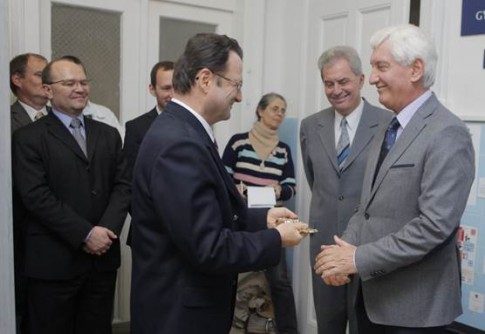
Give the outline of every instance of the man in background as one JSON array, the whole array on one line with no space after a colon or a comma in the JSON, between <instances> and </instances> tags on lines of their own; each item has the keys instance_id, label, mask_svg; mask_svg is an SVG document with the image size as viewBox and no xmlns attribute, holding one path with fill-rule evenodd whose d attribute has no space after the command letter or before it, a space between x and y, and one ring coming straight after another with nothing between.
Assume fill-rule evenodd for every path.
<instances>
[{"instance_id":1,"label":"man in background","mask_svg":"<svg viewBox=\"0 0 485 334\"><path fill-rule=\"evenodd\" d=\"M48 107L46 106L48 99L43 88L41 76L43 70L47 64L47 60L41 55L33 53L25 53L14 57L10 62L10 84L11 90L17 99L11 106L10 122L12 135L16 130L37 120L48 114ZM25 227L24 221L26 214L25 208L16 191L12 191L13 209L14 258L16 314L17 322L17 334L27 333L27 296L26 279L24 273L24 249Z\"/></svg>"},{"instance_id":2,"label":"man in background","mask_svg":"<svg viewBox=\"0 0 485 334\"><path fill-rule=\"evenodd\" d=\"M125 124L126 131L123 149L127 160L130 177L133 178L133 170L140 145L146 133L157 116L161 114L165 108L167 103L170 101L173 95L173 87L172 82L174 63L170 61L163 61L155 64L150 73L150 78L149 91L156 99L156 104L153 109L141 115ZM127 245L131 246L131 224L127 236Z\"/></svg>"},{"instance_id":3,"label":"man in background","mask_svg":"<svg viewBox=\"0 0 485 334\"><path fill-rule=\"evenodd\" d=\"M296 218L295 214L285 208L274 208L270 210L248 210L220 158L211 126L230 117L232 105L241 101L242 71L242 51L237 41L226 36L214 34L197 34L188 41L185 51L175 66L173 78L174 98L167 105L164 112L156 118L141 144L134 173L132 208L132 239L133 271L131 297L131 334L159 334L166 333L189 334L201 332L215 334L227 334L231 326L233 315L238 273L253 270L259 270L278 264L282 248L298 244L304 238L300 231L307 226L301 223L283 223L276 226L276 219L282 217Z\"/></svg>"},{"instance_id":4,"label":"man in background","mask_svg":"<svg viewBox=\"0 0 485 334\"><path fill-rule=\"evenodd\" d=\"M131 176L140 145L144 137L150 126L157 116L162 113L166 106L173 96L173 90L172 81L174 64L170 61L162 61L154 65L150 74L149 92L156 98L156 105L153 109L130 121L125 124L126 131L123 149L127 158L130 172Z\"/></svg>"},{"instance_id":5,"label":"man in background","mask_svg":"<svg viewBox=\"0 0 485 334\"><path fill-rule=\"evenodd\" d=\"M356 302L356 313L360 333L411 334L444 333L446 326L462 313L460 281L460 257L456 242L456 235L474 177L474 152L469 131L464 123L441 104L431 90L435 79L437 56L434 46L416 26L404 25L385 28L375 33L371 39L372 53L370 83L377 87L380 103L395 113L391 121L380 128L370 148L359 209L351 219L341 239L334 236L335 245L323 246L315 265L316 272L327 284L338 285L348 283L348 275L359 273L359 289Z\"/></svg>"},{"instance_id":6,"label":"man in background","mask_svg":"<svg viewBox=\"0 0 485 334\"><path fill-rule=\"evenodd\" d=\"M360 59L355 49L348 46L337 46L324 51L317 62L322 80L325 94L331 106L304 119L301 124L300 134L302 157L308 183L312 191L309 225L320 231L310 237L310 258L312 264L322 245L333 243L333 235L341 235L347 226L348 221L356 209L359 202L370 143L376 133L380 123L389 121L392 116L389 112L371 105L361 97L361 90L365 80ZM348 321L350 325L350 333L356 333L357 329L353 307L356 289L354 284L338 287L328 286L323 283L319 275L312 274L315 311L319 334L345 334Z\"/></svg>"},{"instance_id":7,"label":"man in background","mask_svg":"<svg viewBox=\"0 0 485 334\"><path fill-rule=\"evenodd\" d=\"M38 121L15 131L12 140L13 181L14 185L26 207L25 268L28 290L29 326L30 333L61 334L87 333L102 334L111 334L112 311L117 268L120 264L119 236L126 216L130 199L130 187L126 164L121 151L121 139L116 129L83 116L89 93L89 86L84 66L77 57L65 56L48 64L42 72L42 80L46 94L51 103L52 111Z\"/></svg>"},{"instance_id":8,"label":"man in background","mask_svg":"<svg viewBox=\"0 0 485 334\"><path fill-rule=\"evenodd\" d=\"M11 106L11 131L12 133L19 128L31 123L35 120L46 115L48 111L46 107L48 100L42 85L42 72L47 64L47 60L42 55L31 53L26 53L14 57L10 62L10 85L12 93L16 96L17 100Z\"/></svg>"}]
</instances>

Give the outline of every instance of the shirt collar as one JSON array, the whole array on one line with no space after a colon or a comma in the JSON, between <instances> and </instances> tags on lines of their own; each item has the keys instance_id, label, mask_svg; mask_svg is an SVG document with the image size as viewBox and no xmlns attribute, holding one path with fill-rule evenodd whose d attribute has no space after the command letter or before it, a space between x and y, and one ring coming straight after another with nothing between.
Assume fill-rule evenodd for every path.
<instances>
[{"instance_id":1,"label":"shirt collar","mask_svg":"<svg viewBox=\"0 0 485 334\"><path fill-rule=\"evenodd\" d=\"M423 94L408 105L401 111L400 111L396 116L402 129L404 129L418 109L424 104L424 102L430 98L432 94L431 90L427 90L427 91L423 93Z\"/></svg>"},{"instance_id":2,"label":"shirt collar","mask_svg":"<svg viewBox=\"0 0 485 334\"><path fill-rule=\"evenodd\" d=\"M155 107L156 110L158 115L160 115L163 111L163 109L160 109L158 105L158 103Z\"/></svg>"},{"instance_id":3,"label":"shirt collar","mask_svg":"<svg viewBox=\"0 0 485 334\"><path fill-rule=\"evenodd\" d=\"M209 136L211 138L212 142L215 142L215 137L213 133L213 131L211 127L204 118L189 106L181 101L175 98L172 98L171 101L176 102L174 103L178 104L186 109L193 114L202 125Z\"/></svg>"},{"instance_id":4,"label":"shirt collar","mask_svg":"<svg viewBox=\"0 0 485 334\"><path fill-rule=\"evenodd\" d=\"M69 129L70 128L71 120L75 117L66 114L59 111L54 108L52 108L52 111L66 127L67 128ZM74 118L78 118L81 122L82 127L85 128L84 122L84 118L82 113Z\"/></svg>"},{"instance_id":5,"label":"shirt collar","mask_svg":"<svg viewBox=\"0 0 485 334\"><path fill-rule=\"evenodd\" d=\"M350 114L346 116L347 124L349 130L355 132L358 126L361 117L363 112L363 106L364 104L361 98L359 105L350 113ZM342 119L343 119L343 116L335 110L334 109L335 117L335 126L340 128L340 124Z\"/></svg>"},{"instance_id":6,"label":"shirt collar","mask_svg":"<svg viewBox=\"0 0 485 334\"><path fill-rule=\"evenodd\" d=\"M18 101L20 104L26 111L31 120L34 121L35 119L36 114L40 111L41 112L45 115L47 115L48 112L47 111L46 106L45 106L39 110L36 109L30 106L19 100Z\"/></svg>"}]
</instances>

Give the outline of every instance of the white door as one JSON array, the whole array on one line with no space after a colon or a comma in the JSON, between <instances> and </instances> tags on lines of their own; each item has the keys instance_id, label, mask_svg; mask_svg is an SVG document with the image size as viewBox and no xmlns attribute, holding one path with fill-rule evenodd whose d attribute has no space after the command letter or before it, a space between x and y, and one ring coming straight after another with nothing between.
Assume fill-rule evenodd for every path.
<instances>
[{"instance_id":1,"label":"white door","mask_svg":"<svg viewBox=\"0 0 485 334\"><path fill-rule=\"evenodd\" d=\"M238 7L241 3L226 0L198 1L185 0L177 2L167 2L153 1L149 3L148 36L148 60L145 66L144 74L145 78L142 88L141 96L145 96L145 110L152 109L155 102L153 97L148 93L149 71L156 62L164 60L170 60L175 61L182 52L188 39L197 32L213 32L230 36L239 40L238 30L235 26L238 22L237 17ZM225 142L233 133L230 127L215 124L214 131L218 142ZM233 114L238 112L239 106L234 106Z\"/></svg>"},{"instance_id":2,"label":"white door","mask_svg":"<svg viewBox=\"0 0 485 334\"><path fill-rule=\"evenodd\" d=\"M300 119L329 106L323 91L323 87L317 67L317 59L324 50L335 45L349 45L354 47L360 54L363 64L363 70L367 79L370 69L369 61L371 50L369 44L370 36L378 29L391 24L407 23L409 16L409 1L383 0L362 0L358 1L350 0L339 1L329 0L309 0L307 12L308 24L305 35L307 48L304 72L308 74L305 79L304 106L300 115ZM312 334L317 333L317 327L313 303L311 273L308 248L308 239L305 243L295 249L295 257L293 274L300 332L304 334ZM297 202L297 210L302 220L308 221L309 205L311 196L300 159L298 169L299 195ZM361 94L372 103L378 104L377 93L367 82Z\"/></svg>"},{"instance_id":3,"label":"white door","mask_svg":"<svg viewBox=\"0 0 485 334\"><path fill-rule=\"evenodd\" d=\"M110 65L96 69L100 64L93 64L93 72L99 71L100 76L111 76L110 71L118 80L112 84L114 103L118 110L113 110L119 117L121 122L127 119L128 113L139 108L139 100L138 91L141 53L139 51L141 44L141 30L136 28L140 26L141 2L136 0L57 0L53 1L42 1L40 6L41 20L40 45L41 53L49 58L53 55L57 58L54 48L56 33L63 23L58 21L66 20L57 11L65 9L71 13L79 13L79 17L97 16L107 14L118 33L112 37L116 42L113 50L100 50L98 42L105 37L110 40L111 36L102 36L107 31L100 28L98 32L92 27L87 28L83 20L68 22L72 37L72 47L65 45L62 49L76 56L76 44L81 42L75 38L82 39L90 38L86 31L93 33L91 42L85 43L88 50L84 50L81 59L86 65L89 55L97 54L106 63ZM131 254L125 242L126 238L128 223L124 227L121 237L121 248L122 264L119 270L114 305L114 321L129 321L129 296L131 277ZM92 82L92 93L97 89L107 87L95 87L100 82ZM90 76L89 65L87 71Z\"/></svg>"}]
</instances>

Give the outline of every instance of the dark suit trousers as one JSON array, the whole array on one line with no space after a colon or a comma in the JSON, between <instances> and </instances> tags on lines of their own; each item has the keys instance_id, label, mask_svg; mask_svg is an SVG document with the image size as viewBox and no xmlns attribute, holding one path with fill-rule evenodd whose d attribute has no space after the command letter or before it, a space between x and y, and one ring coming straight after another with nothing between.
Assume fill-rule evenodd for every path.
<instances>
[{"instance_id":1,"label":"dark suit trousers","mask_svg":"<svg viewBox=\"0 0 485 334\"><path fill-rule=\"evenodd\" d=\"M287 273L286 252L284 248L282 248L282 253L279 264L277 266L266 269L265 275L269 285L272 300L274 308L276 327L279 334L298 334L297 323L296 310L292 286Z\"/></svg>"},{"instance_id":2,"label":"dark suit trousers","mask_svg":"<svg viewBox=\"0 0 485 334\"><path fill-rule=\"evenodd\" d=\"M349 284L337 287L326 285L323 281L321 276L312 272L313 288L313 294L318 331L318 334L346 334L348 325L350 334L357 334L357 323L355 317L355 309L354 305L357 288L357 281L354 277Z\"/></svg>"},{"instance_id":3,"label":"dark suit trousers","mask_svg":"<svg viewBox=\"0 0 485 334\"><path fill-rule=\"evenodd\" d=\"M33 279L29 277L28 284L29 316L30 334L111 334L111 329L113 302L116 278L116 271L100 272L92 271L74 279L58 281Z\"/></svg>"},{"instance_id":4,"label":"dark suit trousers","mask_svg":"<svg viewBox=\"0 0 485 334\"><path fill-rule=\"evenodd\" d=\"M369 318L365 309L360 281L359 279L359 285L357 294L356 309L357 320L358 328L359 333L387 334L440 334L447 333L445 327L446 326L434 327L419 328L409 327L403 327L383 325L379 325L371 322Z\"/></svg>"}]
</instances>

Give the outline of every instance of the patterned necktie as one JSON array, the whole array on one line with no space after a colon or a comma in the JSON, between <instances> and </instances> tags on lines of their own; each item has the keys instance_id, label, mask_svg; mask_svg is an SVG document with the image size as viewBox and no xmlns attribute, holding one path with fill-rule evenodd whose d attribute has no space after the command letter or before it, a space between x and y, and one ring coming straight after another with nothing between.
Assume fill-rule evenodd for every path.
<instances>
[{"instance_id":1,"label":"patterned necktie","mask_svg":"<svg viewBox=\"0 0 485 334\"><path fill-rule=\"evenodd\" d=\"M85 156L87 156L86 142L81 132L81 121L77 118L73 118L71 122L70 126L73 130L73 135L75 139L79 145Z\"/></svg>"},{"instance_id":2,"label":"patterned necktie","mask_svg":"<svg viewBox=\"0 0 485 334\"><path fill-rule=\"evenodd\" d=\"M374 182L383 161L394 144L396 139L397 133L397 131L400 126L400 124L396 117L394 117L388 127L382 144L376 169L374 177Z\"/></svg>"},{"instance_id":3,"label":"patterned necktie","mask_svg":"<svg viewBox=\"0 0 485 334\"><path fill-rule=\"evenodd\" d=\"M349 135L347 129L347 121L344 117L341 121L340 126L341 129L340 136L337 146L337 158L338 164L340 171L342 170L345 163L345 159L346 159L349 153L350 148L350 144Z\"/></svg>"},{"instance_id":4,"label":"patterned necktie","mask_svg":"<svg viewBox=\"0 0 485 334\"><path fill-rule=\"evenodd\" d=\"M34 119L34 121L36 121L45 116L44 113L43 113L40 111L39 111L35 114Z\"/></svg>"}]
</instances>

